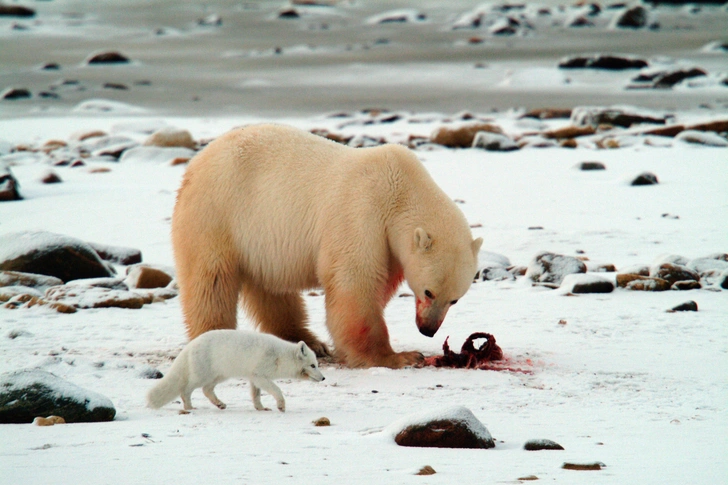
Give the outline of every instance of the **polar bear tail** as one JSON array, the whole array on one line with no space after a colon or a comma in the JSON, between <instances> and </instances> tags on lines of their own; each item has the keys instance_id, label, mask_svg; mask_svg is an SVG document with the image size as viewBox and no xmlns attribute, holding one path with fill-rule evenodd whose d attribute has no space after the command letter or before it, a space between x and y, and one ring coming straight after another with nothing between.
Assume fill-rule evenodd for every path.
<instances>
[{"instance_id":1,"label":"polar bear tail","mask_svg":"<svg viewBox=\"0 0 728 485\"><path fill-rule=\"evenodd\" d=\"M186 356L183 352L177 358L168 372L157 384L148 391L147 396L147 407L154 409L158 409L182 394L182 391L186 385L187 379L187 373Z\"/></svg>"}]
</instances>

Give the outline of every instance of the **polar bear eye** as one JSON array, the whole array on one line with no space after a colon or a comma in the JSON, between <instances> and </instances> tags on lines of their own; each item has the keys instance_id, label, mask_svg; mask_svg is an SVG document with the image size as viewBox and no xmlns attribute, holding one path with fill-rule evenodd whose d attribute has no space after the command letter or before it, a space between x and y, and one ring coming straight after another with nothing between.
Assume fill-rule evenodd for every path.
<instances>
[{"instance_id":1,"label":"polar bear eye","mask_svg":"<svg viewBox=\"0 0 728 485\"><path fill-rule=\"evenodd\" d=\"M454 300L450 302L450 305L455 305L458 301L459 300Z\"/></svg>"},{"instance_id":2,"label":"polar bear eye","mask_svg":"<svg viewBox=\"0 0 728 485\"><path fill-rule=\"evenodd\" d=\"M315 365L313 364L311 364L311 368L315 368Z\"/></svg>"},{"instance_id":3,"label":"polar bear eye","mask_svg":"<svg viewBox=\"0 0 728 485\"><path fill-rule=\"evenodd\" d=\"M425 294L426 297L430 299L434 299L434 296L430 290L425 290L424 294Z\"/></svg>"}]
</instances>

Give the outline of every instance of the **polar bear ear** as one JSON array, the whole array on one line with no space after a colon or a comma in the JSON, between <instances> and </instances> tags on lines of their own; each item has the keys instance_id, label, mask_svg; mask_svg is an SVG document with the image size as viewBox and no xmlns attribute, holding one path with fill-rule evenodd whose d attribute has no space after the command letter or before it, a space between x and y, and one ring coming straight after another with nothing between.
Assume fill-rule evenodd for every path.
<instances>
[{"instance_id":1,"label":"polar bear ear","mask_svg":"<svg viewBox=\"0 0 728 485\"><path fill-rule=\"evenodd\" d=\"M421 250L426 251L430 249L432 245L432 241L430 237L424 229L417 227L414 232L414 242L416 247Z\"/></svg>"},{"instance_id":2,"label":"polar bear ear","mask_svg":"<svg viewBox=\"0 0 728 485\"><path fill-rule=\"evenodd\" d=\"M477 256L482 245L483 241L484 240L480 237L472 241L472 245L471 245L474 256L478 257Z\"/></svg>"}]
</instances>

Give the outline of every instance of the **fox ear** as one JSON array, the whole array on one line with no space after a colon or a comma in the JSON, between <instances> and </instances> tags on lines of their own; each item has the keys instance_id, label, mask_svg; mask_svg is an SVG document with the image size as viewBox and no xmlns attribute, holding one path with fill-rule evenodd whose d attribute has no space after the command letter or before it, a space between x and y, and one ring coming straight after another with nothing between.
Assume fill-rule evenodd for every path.
<instances>
[{"instance_id":1,"label":"fox ear","mask_svg":"<svg viewBox=\"0 0 728 485\"><path fill-rule=\"evenodd\" d=\"M299 351L301 356L305 356L307 351L307 346L304 341L300 341L297 345Z\"/></svg>"}]
</instances>

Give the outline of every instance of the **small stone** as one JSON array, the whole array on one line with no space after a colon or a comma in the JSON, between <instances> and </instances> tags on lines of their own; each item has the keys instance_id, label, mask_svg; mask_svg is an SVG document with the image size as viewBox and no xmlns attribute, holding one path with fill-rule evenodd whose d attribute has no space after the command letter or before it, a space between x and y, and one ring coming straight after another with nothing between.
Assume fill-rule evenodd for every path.
<instances>
[{"instance_id":1,"label":"small stone","mask_svg":"<svg viewBox=\"0 0 728 485\"><path fill-rule=\"evenodd\" d=\"M644 172L633 179L630 185L634 186L638 186L653 185L658 184L658 179L656 175L650 172Z\"/></svg>"},{"instance_id":2,"label":"small stone","mask_svg":"<svg viewBox=\"0 0 728 485\"><path fill-rule=\"evenodd\" d=\"M8 100L12 100L27 99L32 97L31 93L28 89L22 88L8 88L0 94L0 99Z\"/></svg>"},{"instance_id":3,"label":"small stone","mask_svg":"<svg viewBox=\"0 0 728 485\"><path fill-rule=\"evenodd\" d=\"M329 418L325 417L321 417L313 422L314 426L319 427L326 427L331 425Z\"/></svg>"},{"instance_id":4,"label":"small stone","mask_svg":"<svg viewBox=\"0 0 728 485\"><path fill-rule=\"evenodd\" d=\"M156 131L145 140L143 144L145 146L170 147L182 147L194 150L197 148L197 144L189 131L172 127L165 127Z\"/></svg>"},{"instance_id":5,"label":"small stone","mask_svg":"<svg viewBox=\"0 0 728 485\"><path fill-rule=\"evenodd\" d=\"M120 53L113 51L105 52L93 55L87 59L86 63L90 65L97 64L116 64L129 63L130 61L127 57Z\"/></svg>"},{"instance_id":6,"label":"small stone","mask_svg":"<svg viewBox=\"0 0 728 485\"><path fill-rule=\"evenodd\" d=\"M583 171L605 170L607 168L606 167L603 163L599 162L594 162L590 161L588 162L581 162L578 166L579 169Z\"/></svg>"},{"instance_id":7,"label":"small stone","mask_svg":"<svg viewBox=\"0 0 728 485\"><path fill-rule=\"evenodd\" d=\"M527 476L520 477L516 480L523 481L532 481L539 480L539 478L537 476L533 475L529 475Z\"/></svg>"},{"instance_id":8,"label":"small stone","mask_svg":"<svg viewBox=\"0 0 728 485\"><path fill-rule=\"evenodd\" d=\"M44 417L38 417L34 418L33 423L38 426L52 426L56 424L66 424L65 419L59 416L52 415L46 418Z\"/></svg>"},{"instance_id":9,"label":"small stone","mask_svg":"<svg viewBox=\"0 0 728 485\"><path fill-rule=\"evenodd\" d=\"M427 465L423 467L416 473L416 475L421 476L433 475L437 473L436 472L431 466Z\"/></svg>"},{"instance_id":10,"label":"small stone","mask_svg":"<svg viewBox=\"0 0 728 485\"><path fill-rule=\"evenodd\" d=\"M40 178L40 181L44 184L51 184L60 183L63 181L55 171L49 170Z\"/></svg>"},{"instance_id":11,"label":"small stone","mask_svg":"<svg viewBox=\"0 0 728 485\"><path fill-rule=\"evenodd\" d=\"M622 28L629 28L638 29L646 26L648 18L647 10L642 6L637 6L630 8L625 11L615 19L614 26Z\"/></svg>"},{"instance_id":12,"label":"small stone","mask_svg":"<svg viewBox=\"0 0 728 485\"><path fill-rule=\"evenodd\" d=\"M545 439L535 439L533 440L528 440L524 445L524 449L528 451L553 450L564 450L564 448L559 444L551 440Z\"/></svg>"},{"instance_id":13,"label":"small stone","mask_svg":"<svg viewBox=\"0 0 728 485\"><path fill-rule=\"evenodd\" d=\"M696 302L691 300L683 303L674 307L669 311L672 312L677 312L690 311L697 312L698 310L698 306Z\"/></svg>"},{"instance_id":14,"label":"small stone","mask_svg":"<svg viewBox=\"0 0 728 485\"><path fill-rule=\"evenodd\" d=\"M599 462L589 463L572 463L566 462L562 465L562 469L573 470L581 470L585 471L594 470L601 470L604 464Z\"/></svg>"},{"instance_id":15,"label":"small stone","mask_svg":"<svg viewBox=\"0 0 728 485\"><path fill-rule=\"evenodd\" d=\"M430 135L430 142L453 148L468 148L472 147L475 137L478 132L486 132L503 134L503 130L499 126L486 123L472 123L453 128L444 126L437 129Z\"/></svg>"},{"instance_id":16,"label":"small stone","mask_svg":"<svg viewBox=\"0 0 728 485\"><path fill-rule=\"evenodd\" d=\"M130 268L127 275L126 282L129 288L150 289L166 287L172 280L172 276L162 270L143 265L137 265Z\"/></svg>"}]
</instances>

